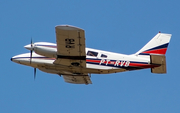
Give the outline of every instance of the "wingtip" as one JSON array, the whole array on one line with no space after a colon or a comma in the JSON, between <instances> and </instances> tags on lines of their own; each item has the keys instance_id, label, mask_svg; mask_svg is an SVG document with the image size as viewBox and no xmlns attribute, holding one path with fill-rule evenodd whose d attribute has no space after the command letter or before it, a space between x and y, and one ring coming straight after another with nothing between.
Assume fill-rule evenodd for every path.
<instances>
[{"instance_id":1,"label":"wingtip","mask_svg":"<svg viewBox=\"0 0 180 113\"><path fill-rule=\"evenodd\" d=\"M64 30L83 30L83 29L75 26L69 25L58 25L54 28L56 28Z\"/></svg>"}]
</instances>

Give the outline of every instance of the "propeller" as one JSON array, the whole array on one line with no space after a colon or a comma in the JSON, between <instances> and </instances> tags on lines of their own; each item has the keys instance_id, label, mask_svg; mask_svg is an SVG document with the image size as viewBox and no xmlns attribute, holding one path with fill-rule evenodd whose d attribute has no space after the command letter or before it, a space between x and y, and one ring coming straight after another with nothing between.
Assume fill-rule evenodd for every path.
<instances>
[{"instance_id":1,"label":"propeller","mask_svg":"<svg viewBox=\"0 0 180 113\"><path fill-rule=\"evenodd\" d=\"M30 63L31 65L32 55L33 51L34 51L32 37L31 40L31 44L30 57Z\"/></svg>"},{"instance_id":2,"label":"propeller","mask_svg":"<svg viewBox=\"0 0 180 113\"><path fill-rule=\"evenodd\" d=\"M27 48L26 49L30 50L30 65L32 62L33 54L34 48L34 44L32 40L32 36L31 39L30 44L27 45L23 47ZM36 77L36 67L34 67L34 81Z\"/></svg>"},{"instance_id":3,"label":"propeller","mask_svg":"<svg viewBox=\"0 0 180 113\"><path fill-rule=\"evenodd\" d=\"M36 78L36 68L34 68L34 81Z\"/></svg>"}]
</instances>

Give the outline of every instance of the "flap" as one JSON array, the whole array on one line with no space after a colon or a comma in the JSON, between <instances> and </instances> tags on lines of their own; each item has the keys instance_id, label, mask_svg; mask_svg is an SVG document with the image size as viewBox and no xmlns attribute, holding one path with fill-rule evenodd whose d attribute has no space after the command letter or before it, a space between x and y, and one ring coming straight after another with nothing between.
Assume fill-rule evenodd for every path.
<instances>
[{"instance_id":1,"label":"flap","mask_svg":"<svg viewBox=\"0 0 180 113\"><path fill-rule=\"evenodd\" d=\"M63 75L63 77L65 81L66 82L76 84L87 84L85 85L89 84L92 84L90 77L87 75Z\"/></svg>"}]
</instances>

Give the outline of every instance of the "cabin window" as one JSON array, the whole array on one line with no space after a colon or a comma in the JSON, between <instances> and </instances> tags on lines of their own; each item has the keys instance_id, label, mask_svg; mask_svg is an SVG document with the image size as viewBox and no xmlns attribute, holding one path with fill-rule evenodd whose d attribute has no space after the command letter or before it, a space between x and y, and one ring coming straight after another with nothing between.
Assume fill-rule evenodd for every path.
<instances>
[{"instance_id":1,"label":"cabin window","mask_svg":"<svg viewBox=\"0 0 180 113\"><path fill-rule=\"evenodd\" d=\"M97 57L98 53L99 52L89 51L87 53L88 56L92 56Z\"/></svg>"},{"instance_id":2,"label":"cabin window","mask_svg":"<svg viewBox=\"0 0 180 113\"><path fill-rule=\"evenodd\" d=\"M107 55L101 54L101 57L106 58L107 58Z\"/></svg>"}]
</instances>

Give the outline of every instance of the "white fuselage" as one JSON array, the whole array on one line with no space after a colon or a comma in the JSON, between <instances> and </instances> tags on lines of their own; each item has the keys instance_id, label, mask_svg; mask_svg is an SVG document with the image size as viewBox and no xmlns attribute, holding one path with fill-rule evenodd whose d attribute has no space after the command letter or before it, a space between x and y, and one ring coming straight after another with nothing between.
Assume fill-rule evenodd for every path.
<instances>
[{"instance_id":1,"label":"white fuselage","mask_svg":"<svg viewBox=\"0 0 180 113\"><path fill-rule=\"evenodd\" d=\"M135 55L127 55L116 53L99 50L96 49L86 48L86 68L83 69L83 73L96 73L100 74L113 73L140 69L149 68L153 65L150 64L150 58L148 57L139 57ZM78 67L67 68L66 66L60 66L53 63L56 59L57 55L57 51L56 44L44 42L38 42L33 44L33 49L29 44L24 47L30 50L34 50L33 55L32 53L32 58L30 58L30 53L21 54L13 57L12 58L11 60L17 63L29 66L40 69L42 71L50 73L59 74L70 74L77 73L76 71Z\"/></svg>"}]
</instances>

